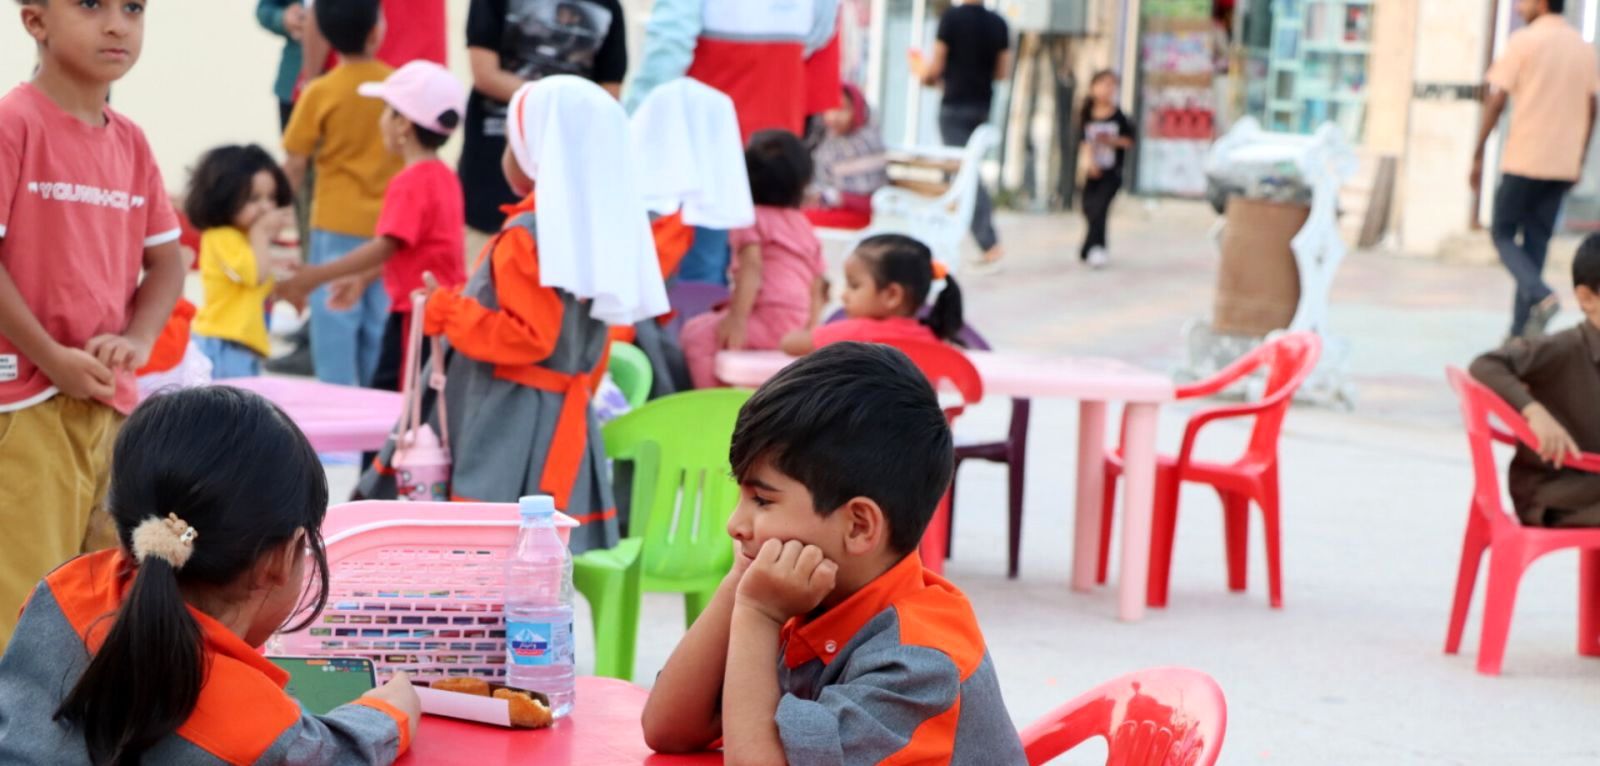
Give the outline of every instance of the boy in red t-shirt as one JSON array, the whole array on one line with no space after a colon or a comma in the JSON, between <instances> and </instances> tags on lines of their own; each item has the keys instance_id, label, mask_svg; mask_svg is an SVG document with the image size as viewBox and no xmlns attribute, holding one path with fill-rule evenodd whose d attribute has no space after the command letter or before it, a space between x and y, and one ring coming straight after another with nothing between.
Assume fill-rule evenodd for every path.
<instances>
[{"instance_id":1,"label":"boy in red t-shirt","mask_svg":"<svg viewBox=\"0 0 1600 766\"><path fill-rule=\"evenodd\" d=\"M357 91L364 96L382 99L388 106L379 125L387 149L404 160L405 166L388 185L374 238L334 262L302 267L293 277L277 282L277 297L298 305L304 303L315 287L339 279L328 299L329 307L339 311L358 302L374 272L380 268L391 307L372 387L398 391L411 315L411 293L423 287L423 274L431 272L441 286L454 287L464 283L464 200L457 176L436 154L459 123L466 97L464 89L444 67L428 61L416 61L402 66L381 83L364 83Z\"/></svg>"},{"instance_id":2,"label":"boy in red t-shirt","mask_svg":"<svg viewBox=\"0 0 1600 766\"><path fill-rule=\"evenodd\" d=\"M22 0L21 20L37 45L39 64L33 79L0 97L0 526L14 542L0 558L0 650L9 638L24 600L44 574L81 551L115 545L114 535L97 507L104 491L114 435L137 399L134 371L144 365L182 290L184 266L178 243L180 229L152 153L140 128L107 106L108 89L136 63L143 43L144 2L83 4L66 0Z\"/></svg>"}]
</instances>

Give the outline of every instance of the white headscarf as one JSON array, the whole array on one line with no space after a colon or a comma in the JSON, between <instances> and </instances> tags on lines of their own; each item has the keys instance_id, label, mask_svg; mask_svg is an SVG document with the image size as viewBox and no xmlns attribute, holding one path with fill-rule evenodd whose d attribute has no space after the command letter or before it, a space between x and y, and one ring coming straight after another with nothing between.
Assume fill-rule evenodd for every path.
<instances>
[{"instance_id":1,"label":"white headscarf","mask_svg":"<svg viewBox=\"0 0 1600 766\"><path fill-rule=\"evenodd\" d=\"M680 78L653 89L636 110L631 120L633 149L640 162L637 176L646 207L654 213L669 214L682 209L685 224L716 229L742 228L754 224L754 213L741 136L733 101L721 92L692 78Z\"/></svg>"},{"instance_id":2,"label":"white headscarf","mask_svg":"<svg viewBox=\"0 0 1600 766\"><path fill-rule=\"evenodd\" d=\"M536 184L538 198L536 211L540 282L543 286L563 289L581 299L591 299L590 316L611 325L629 325L670 311L647 215L639 197L629 145L628 120L621 106L596 84L577 76L559 75L522 86L510 100L507 139L519 168Z\"/></svg>"}]
</instances>

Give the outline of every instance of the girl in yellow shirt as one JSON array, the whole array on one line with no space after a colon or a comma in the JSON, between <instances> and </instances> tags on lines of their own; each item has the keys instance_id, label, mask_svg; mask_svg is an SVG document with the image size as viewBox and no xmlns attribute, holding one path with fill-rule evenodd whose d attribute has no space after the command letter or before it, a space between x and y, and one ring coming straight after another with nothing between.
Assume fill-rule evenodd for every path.
<instances>
[{"instance_id":1,"label":"girl in yellow shirt","mask_svg":"<svg viewBox=\"0 0 1600 766\"><path fill-rule=\"evenodd\" d=\"M291 188L285 173L265 150L255 145L228 145L207 152L192 175L184 209L193 225L202 231L199 259L204 301L193 323L194 342L213 363L214 379L260 375L260 364L270 351L265 307L275 285L266 258L272 237L293 223Z\"/></svg>"}]
</instances>

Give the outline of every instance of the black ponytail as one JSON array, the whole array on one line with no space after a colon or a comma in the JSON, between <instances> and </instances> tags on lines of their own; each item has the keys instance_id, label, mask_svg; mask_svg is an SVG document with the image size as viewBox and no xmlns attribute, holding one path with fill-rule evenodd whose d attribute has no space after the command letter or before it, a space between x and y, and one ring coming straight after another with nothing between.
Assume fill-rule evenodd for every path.
<instances>
[{"instance_id":1,"label":"black ponytail","mask_svg":"<svg viewBox=\"0 0 1600 766\"><path fill-rule=\"evenodd\" d=\"M208 587L222 593L248 573L264 554L279 549L303 531L316 570L300 603L312 594L306 623L325 607L328 589L327 561L319 531L329 501L325 471L303 434L279 409L254 393L221 386L192 389L154 397L133 413L117 438L107 508L115 520L124 552L131 551L133 530L148 518L174 514L196 530L193 552L180 569L154 554L135 567L128 592L107 628L97 622L89 635L104 633L104 639L54 716L81 728L93 764L137 764L149 749L178 729L192 714L204 683L207 664L201 629L184 597L184 586Z\"/></svg>"},{"instance_id":2,"label":"black ponytail","mask_svg":"<svg viewBox=\"0 0 1600 766\"><path fill-rule=\"evenodd\" d=\"M204 670L200 628L189 613L178 586L177 572L165 560L152 556L138 567L131 586L101 646L55 716L75 720L83 729L89 754L95 764L135 765L146 750L186 722L200 695Z\"/></svg>"},{"instance_id":3,"label":"black ponytail","mask_svg":"<svg viewBox=\"0 0 1600 766\"><path fill-rule=\"evenodd\" d=\"M961 292L953 276L945 275L944 286L935 299L929 312L922 322L942 341L959 344L959 337L965 325L963 316L964 310Z\"/></svg>"},{"instance_id":4,"label":"black ponytail","mask_svg":"<svg viewBox=\"0 0 1600 766\"><path fill-rule=\"evenodd\" d=\"M920 312L932 289L935 269L931 248L913 237L897 234L884 234L869 237L860 243L854 253L867 267L879 289L891 284L899 284L905 289L909 306L913 312ZM928 314L921 321L942 341L957 342L964 325L962 294L952 277L945 276L945 285Z\"/></svg>"}]
</instances>

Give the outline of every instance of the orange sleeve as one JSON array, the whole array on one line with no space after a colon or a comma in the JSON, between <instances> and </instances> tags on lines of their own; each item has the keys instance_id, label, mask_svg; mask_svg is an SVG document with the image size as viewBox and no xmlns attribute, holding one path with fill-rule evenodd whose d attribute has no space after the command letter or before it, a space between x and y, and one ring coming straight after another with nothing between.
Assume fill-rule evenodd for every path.
<instances>
[{"instance_id":1,"label":"orange sleeve","mask_svg":"<svg viewBox=\"0 0 1600 766\"><path fill-rule=\"evenodd\" d=\"M694 228L683 223L681 211L670 215L661 217L652 222L652 232L659 259L663 280L674 275L691 246L694 238Z\"/></svg>"},{"instance_id":2,"label":"orange sleeve","mask_svg":"<svg viewBox=\"0 0 1600 766\"><path fill-rule=\"evenodd\" d=\"M145 366L137 371L136 375L146 375L171 370L181 362L187 350L190 337L191 322L197 311L193 304L180 297L161 333L154 342L150 356Z\"/></svg>"},{"instance_id":3,"label":"orange sleeve","mask_svg":"<svg viewBox=\"0 0 1600 766\"><path fill-rule=\"evenodd\" d=\"M537 249L532 237L525 229L511 229L500 236L490 259L500 309L491 310L460 292L460 288L436 291L428 301L425 311L425 332L431 335L444 335L458 351L475 360L498 365L524 365L542 362L552 353L558 341L564 313L563 301L555 289L540 286L538 274Z\"/></svg>"},{"instance_id":4,"label":"orange sleeve","mask_svg":"<svg viewBox=\"0 0 1600 766\"><path fill-rule=\"evenodd\" d=\"M370 697L362 697L353 704L364 706L381 712L393 719L397 726L399 735L399 743L396 755L403 755L409 750L411 743L410 721L409 716L392 705L385 701Z\"/></svg>"}]
</instances>

